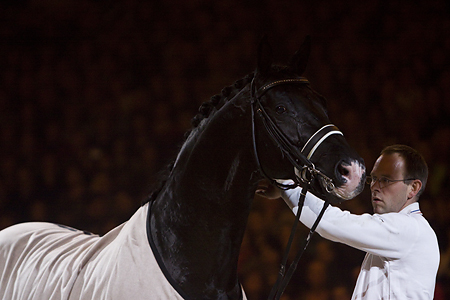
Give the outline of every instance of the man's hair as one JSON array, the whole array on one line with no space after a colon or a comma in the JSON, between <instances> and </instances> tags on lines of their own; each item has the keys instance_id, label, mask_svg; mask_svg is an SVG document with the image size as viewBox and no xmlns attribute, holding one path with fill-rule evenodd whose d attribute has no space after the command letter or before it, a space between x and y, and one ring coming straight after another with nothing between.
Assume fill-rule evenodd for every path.
<instances>
[{"instance_id":1,"label":"man's hair","mask_svg":"<svg viewBox=\"0 0 450 300\"><path fill-rule=\"evenodd\" d=\"M426 162L422 155L414 149L408 146L404 145L393 145L385 147L381 152L381 155L387 155L397 153L404 159L405 165L405 179L413 178L414 179L418 179L422 182L422 186L420 190L417 195L417 199L422 194L425 188L427 182L428 174L428 167Z\"/></svg>"}]
</instances>

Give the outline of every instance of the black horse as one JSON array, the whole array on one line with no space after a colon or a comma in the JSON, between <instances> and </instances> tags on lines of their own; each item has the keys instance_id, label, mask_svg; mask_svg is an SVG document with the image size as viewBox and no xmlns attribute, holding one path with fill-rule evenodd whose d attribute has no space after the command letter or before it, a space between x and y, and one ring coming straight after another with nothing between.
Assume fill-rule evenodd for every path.
<instances>
[{"instance_id":1,"label":"black horse","mask_svg":"<svg viewBox=\"0 0 450 300\"><path fill-rule=\"evenodd\" d=\"M301 77L309 55L310 43L308 38L287 67L272 66L270 47L265 39L261 44L258 55L258 66L255 74L237 82L233 88L224 90L222 99L216 97L200 108L205 117L191 133L184 144L177 158L170 175L162 189L153 202L149 219L149 236L153 243L153 250L159 254L159 262L165 273L176 285L179 291L193 299L239 299L241 291L237 276L237 261L253 197L259 181L264 177L260 169L271 178L296 178L293 165L267 131L261 114L253 115L257 136L252 138L252 107L259 96L263 109L292 145L301 150L311 136L330 122L327 115L325 99L311 88L308 82ZM362 191L365 172L363 160L348 145L342 135L336 134L329 136L316 150L312 159L315 167L330 177L335 185L334 192L335 201L352 198ZM314 193L323 194L322 180L315 180L313 188Z\"/></svg>"},{"instance_id":2,"label":"black horse","mask_svg":"<svg viewBox=\"0 0 450 300\"><path fill-rule=\"evenodd\" d=\"M252 201L259 181L265 178L275 183L275 179L291 179L298 184L309 182L311 191L336 202L352 198L362 191L365 174L364 162L349 146L340 132L328 119L325 99L312 89L308 81L301 76L305 69L310 47L308 38L287 67L272 65L270 47L265 38L258 49L258 63L256 71L222 91L222 95L212 97L211 101L202 105L199 114L194 120L194 127L186 139L166 179L161 186L128 222L114 229L103 237L85 235L81 232L46 223L32 223L15 225L0 232L0 297L19 299L239 299L245 297L237 276L238 257Z\"/></svg>"}]
</instances>

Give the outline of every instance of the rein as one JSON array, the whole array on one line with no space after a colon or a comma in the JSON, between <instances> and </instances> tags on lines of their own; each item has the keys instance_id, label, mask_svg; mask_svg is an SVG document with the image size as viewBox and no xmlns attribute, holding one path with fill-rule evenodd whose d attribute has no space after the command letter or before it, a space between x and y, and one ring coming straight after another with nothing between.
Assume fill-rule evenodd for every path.
<instances>
[{"instance_id":1,"label":"rein","mask_svg":"<svg viewBox=\"0 0 450 300\"><path fill-rule=\"evenodd\" d=\"M278 275L277 280L272 289L269 295L268 300L274 299L276 300L280 299L284 291L293 275L302 256L306 249L309 244L310 240L314 233L325 211L329 204L328 200L325 201L323 207L310 230L307 236L303 241L302 247L299 250L295 258L291 263L289 267L287 274L286 269L287 261L297 228L298 224L300 221L300 217L304 202L308 188L304 187L301 192L298 204L298 208L295 221L291 230L290 237L283 256L282 261Z\"/></svg>"},{"instance_id":2,"label":"rein","mask_svg":"<svg viewBox=\"0 0 450 300\"><path fill-rule=\"evenodd\" d=\"M300 195L296 217L282 260L276 283L274 285L268 299L280 299L295 270L302 255L308 246L310 239L314 233L329 203L328 198L325 202L323 207L298 253L289 268L287 274L285 274L286 270L287 261L300 218L301 213L306 194L310 188L312 182L316 177L322 180L321 188L326 190L325 196L333 191L335 187L333 180L316 168L310 159L318 147L330 136L336 134L344 135L335 125L331 124L326 125L319 129L310 137L301 150L293 144L273 121L267 113L261 103L260 98L270 89L276 86L286 84L308 84L309 82L305 77L275 81L264 86L255 91L254 83L255 79L254 77L251 83L252 125L252 131L253 147L255 158L258 168L264 177L273 184L282 189L292 189L302 185L302 190ZM257 149L256 141L255 118L255 111L262 120L265 128L271 138L278 146L294 167L296 175L294 179L294 184L288 185L280 183L274 179L269 177L261 165Z\"/></svg>"}]
</instances>

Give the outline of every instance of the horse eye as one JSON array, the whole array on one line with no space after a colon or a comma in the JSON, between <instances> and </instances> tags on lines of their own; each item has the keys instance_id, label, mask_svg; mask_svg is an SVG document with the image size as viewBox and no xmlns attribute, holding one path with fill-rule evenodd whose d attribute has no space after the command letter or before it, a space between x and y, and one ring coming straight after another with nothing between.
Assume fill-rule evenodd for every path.
<instances>
[{"instance_id":1,"label":"horse eye","mask_svg":"<svg viewBox=\"0 0 450 300\"><path fill-rule=\"evenodd\" d=\"M280 105L278 106L277 106L275 110L277 114L281 114L285 112L286 112L286 108L284 106Z\"/></svg>"}]
</instances>

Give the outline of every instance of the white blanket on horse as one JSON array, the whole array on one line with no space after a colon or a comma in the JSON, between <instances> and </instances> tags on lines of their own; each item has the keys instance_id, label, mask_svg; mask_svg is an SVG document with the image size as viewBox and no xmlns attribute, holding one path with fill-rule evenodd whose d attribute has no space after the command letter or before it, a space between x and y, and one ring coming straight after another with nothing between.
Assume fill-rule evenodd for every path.
<instances>
[{"instance_id":1,"label":"white blanket on horse","mask_svg":"<svg viewBox=\"0 0 450 300\"><path fill-rule=\"evenodd\" d=\"M0 299L16 300L93 299L97 300L104 299L136 300L141 299L183 299L169 283L158 266L148 242L146 231L146 221L148 205L144 205L127 222L117 227L102 237L86 234L81 231L68 229L54 224L44 223L26 223L13 226L0 232Z\"/></svg>"}]
</instances>

